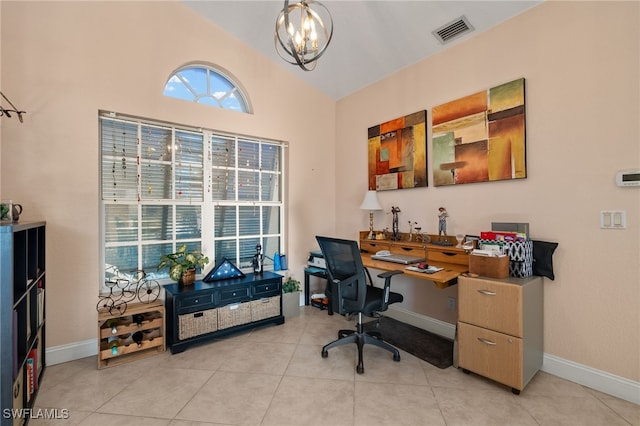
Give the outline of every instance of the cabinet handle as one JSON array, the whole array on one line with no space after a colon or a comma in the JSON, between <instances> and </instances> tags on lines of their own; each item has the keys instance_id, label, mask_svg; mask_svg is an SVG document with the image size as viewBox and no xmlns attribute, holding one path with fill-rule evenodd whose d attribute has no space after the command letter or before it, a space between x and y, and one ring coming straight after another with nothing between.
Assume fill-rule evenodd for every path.
<instances>
[{"instance_id":1,"label":"cabinet handle","mask_svg":"<svg viewBox=\"0 0 640 426\"><path fill-rule=\"evenodd\" d=\"M485 345L495 346L496 344L495 342L489 341L489 340L478 337L477 339L482 343L487 344Z\"/></svg>"},{"instance_id":2,"label":"cabinet handle","mask_svg":"<svg viewBox=\"0 0 640 426\"><path fill-rule=\"evenodd\" d=\"M493 296L497 295L496 294L496 292L494 292L487 290L476 290L480 293L484 295Z\"/></svg>"}]
</instances>

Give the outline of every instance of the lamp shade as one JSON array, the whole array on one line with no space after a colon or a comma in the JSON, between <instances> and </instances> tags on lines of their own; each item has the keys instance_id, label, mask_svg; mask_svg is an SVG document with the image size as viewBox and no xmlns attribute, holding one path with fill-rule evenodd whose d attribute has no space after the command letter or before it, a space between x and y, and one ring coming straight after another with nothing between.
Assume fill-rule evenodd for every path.
<instances>
[{"instance_id":1,"label":"lamp shade","mask_svg":"<svg viewBox=\"0 0 640 426\"><path fill-rule=\"evenodd\" d=\"M366 210L381 210L383 209L378 200L377 195L377 191L373 190L366 191L366 193L363 201L359 209Z\"/></svg>"}]
</instances>

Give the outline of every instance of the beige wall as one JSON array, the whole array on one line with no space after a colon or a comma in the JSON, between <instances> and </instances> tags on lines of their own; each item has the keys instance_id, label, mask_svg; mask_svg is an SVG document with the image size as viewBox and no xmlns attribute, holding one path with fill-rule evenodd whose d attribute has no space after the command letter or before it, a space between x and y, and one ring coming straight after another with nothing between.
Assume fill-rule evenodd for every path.
<instances>
[{"instance_id":1,"label":"beige wall","mask_svg":"<svg viewBox=\"0 0 640 426\"><path fill-rule=\"evenodd\" d=\"M334 197L321 188L326 184L333 186L334 128L335 102L309 87L280 66L272 63L202 19L178 2L2 2L2 85L14 103L27 111L25 123L2 119L2 195L21 201L25 211L20 220L43 219L47 220L47 346L53 347L96 338L96 309L99 281L99 240L98 110L102 109L156 119L286 141L289 145L289 197L288 260L295 275L300 278L316 233L328 233L334 229ZM252 102L255 114L247 115L163 97L163 86L173 70L190 61L204 61L222 66L243 84ZM299 93L305 93L305 108L310 108L309 114L299 115Z\"/></svg>"},{"instance_id":2,"label":"beige wall","mask_svg":"<svg viewBox=\"0 0 640 426\"><path fill-rule=\"evenodd\" d=\"M491 221L529 222L533 238L560 243L554 257L556 281L545 280L544 352L636 381L640 379L640 190L615 187L614 176L618 170L640 167L640 139L639 124L640 2L553 2L542 4L493 29L400 72L338 102L336 131L336 205L350 214L341 215L337 223L337 234L353 238L357 229L368 229L368 214L357 210L367 187L367 127L422 109L430 110L437 105L523 76L526 80L527 179L523 180L379 192L379 198L386 211L374 215L376 228L391 227L390 207L400 206L400 231L408 231L407 220L417 221L428 232L437 233L437 208L445 205L450 216L449 233L477 234L490 228ZM428 283L404 278L395 285L407 295L404 308L453 323L452 313L446 310L448 296L457 294L456 286L440 292ZM599 212L608 209L627 210L627 230L599 230Z\"/></svg>"},{"instance_id":3,"label":"beige wall","mask_svg":"<svg viewBox=\"0 0 640 426\"><path fill-rule=\"evenodd\" d=\"M2 122L1 196L22 201L25 218L48 220L48 347L52 347L95 338L95 307L99 280L98 109L102 109L288 141L290 145L289 202L289 262L298 278L316 234L333 234L353 238L368 226L368 215L358 209L366 188L366 129L372 125L463 96L523 76L527 82L527 176L526 180L383 192L379 197L387 212L393 204L401 207L400 230L409 219L417 221L429 232L437 232L436 208L444 204L450 213L449 232L475 234L489 227L491 221L529 221L534 238L561 243L555 255L556 281L545 280L545 353L637 381L640 377L640 259L639 232L640 190L617 188L612 182L616 170L640 167L639 92L639 3L554 2L543 4L490 31L481 34L336 103L306 86L278 65L273 64L180 5L166 2L112 3L2 2L1 7L1 86L27 113L24 125L8 119ZM184 63L199 60L220 64L243 83L257 112L252 117L161 97L162 87L170 72ZM456 286L438 292L429 283L400 278L398 286L407 296L406 308L453 323L452 314L446 310L446 296L456 294ZM627 210L628 228L622 231L599 230L599 211L605 209ZM296 115L300 90L315 109L309 116ZM381 212L374 215L378 227L391 226L390 216Z\"/></svg>"}]
</instances>

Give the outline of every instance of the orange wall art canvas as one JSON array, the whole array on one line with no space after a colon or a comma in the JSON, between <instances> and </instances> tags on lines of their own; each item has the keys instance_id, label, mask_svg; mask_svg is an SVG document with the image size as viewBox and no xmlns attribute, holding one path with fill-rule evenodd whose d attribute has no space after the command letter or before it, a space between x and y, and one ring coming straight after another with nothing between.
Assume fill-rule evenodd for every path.
<instances>
[{"instance_id":1,"label":"orange wall art canvas","mask_svg":"<svg viewBox=\"0 0 640 426\"><path fill-rule=\"evenodd\" d=\"M433 176L434 185L439 186L526 178L525 147L525 80L522 78L434 107L432 113L432 142Z\"/></svg>"},{"instance_id":2,"label":"orange wall art canvas","mask_svg":"<svg viewBox=\"0 0 640 426\"><path fill-rule=\"evenodd\" d=\"M426 187L427 183L426 114L426 109L368 128L368 190L387 190Z\"/></svg>"}]
</instances>

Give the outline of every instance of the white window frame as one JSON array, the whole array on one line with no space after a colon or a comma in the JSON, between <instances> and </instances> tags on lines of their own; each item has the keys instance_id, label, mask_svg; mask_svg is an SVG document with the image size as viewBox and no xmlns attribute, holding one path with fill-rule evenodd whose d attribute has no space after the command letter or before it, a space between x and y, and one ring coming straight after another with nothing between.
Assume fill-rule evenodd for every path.
<instances>
[{"instance_id":1,"label":"white window frame","mask_svg":"<svg viewBox=\"0 0 640 426\"><path fill-rule=\"evenodd\" d=\"M284 142L227 133L201 128L197 129L170 123L101 111L99 115L100 129L100 206L101 270L100 275L101 293L109 288L105 285L106 277L106 250L111 247L137 246L137 269L143 269L161 284L173 282L169 279L166 269L159 278L155 269L144 268L142 250L143 245L164 244L171 244L174 252L183 242L200 243L202 252L209 257L210 262L201 272L200 277L224 259L218 257L215 248L216 241L230 240L235 242L236 259L230 259L242 272L250 272L251 268L246 261L242 262L240 240L257 239L264 246L265 239L277 239L280 252L286 252L286 163L288 145ZM141 155L140 131L143 126L155 126L171 129L172 146L175 146L176 131L199 134L203 135L203 170L202 183L203 199L176 199L175 173L171 173L174 179L171 199L157 199L141 197L142 185L139 172L146 162ZM213 171L215 170L212 152L212 138L223 138L235 141L236 150L238 150L238 141L258 144L260 154L267 145L279 148L279 170L273 171L252 168L248 169L260 176L271 173L274 177L279 195L278 200L262 200L261 191L257 200L241 200L239 196L239 185L235 184L233 200L213 200L212 192ZM107 179L108 171L103 162L102 120L134 124L138 125L138 139L136 156L126 163L136 165L137 181L137 194L126 199L116 199L106 196L103 191ZM106 206L118 204L136 206L138 218L137 227L137 240L129 242L106 242ZM155 205L173 205L173 229L171 238L164 240L142 240L142 207ZM262 214L257 215L259 233L240 235L239 207L248 207L254 208L269 207L278 207L278 233L265 233ZM201 206L201 238L176 239L176 207L181 205ZM234 236L215 237L215 209L221 206L236 207L236 231ZM240 155L234 155L235 164L225 166L224 170L235 175L233 182L238 182L237 175L245 169L238 164ZM111 271L112 273L129 278L136 276L134 271ZM172 149L171 162L172 171L176 169L175 149ZM265 256L271 257L273 252L264 252ZM266 262L265 269L269 269L272 263Z\"/></svg>"},{"instance_id":2,"label":"white window frame","mask_svg":"<svg viewBox=\"0 0 640 426\"><path fill-rule=\"evenodd\" d=\"M253 113L252 107L249 99L240 85L231 74L217 66L197 63L191 63L185 65L174 71L173 71L165 84L163 92L164 96L208 105L239 112L251 114ZM206 76L206 81L203 88L200 82L190 81L182 75L182 71L197 70L204 72ZM229 83L230 89L223 91L218 91L211 85L212 75L216 76L222 80ZM173 92L178 86L174 87L174 83L185 89L189 96L177 95ZM238 105L238 109L225 104L225 99L235 98Z\"/></svg>"}]
</instances>

